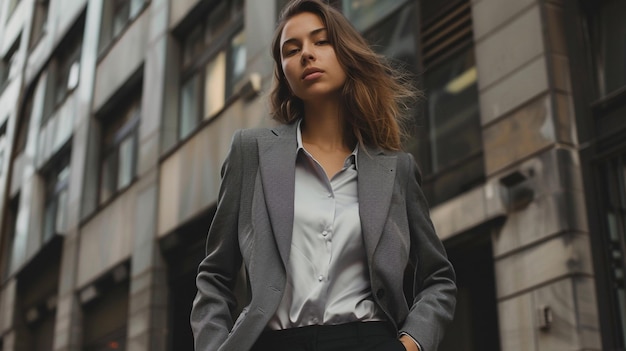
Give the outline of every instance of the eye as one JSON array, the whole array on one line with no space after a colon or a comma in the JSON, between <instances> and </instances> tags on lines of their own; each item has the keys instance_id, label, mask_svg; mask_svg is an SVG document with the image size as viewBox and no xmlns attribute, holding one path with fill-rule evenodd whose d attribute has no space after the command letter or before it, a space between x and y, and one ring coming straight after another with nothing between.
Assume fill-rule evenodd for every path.
<instances>
[{"instance_id":1,"label":"eye","mask_svg":"<svg viewBox=\"0 0 626 351\"><path fill-rule=\"evenodd\" d=\"M326 39L321 39L323 40L318 40L316 43L316 45L326 45L331 43Z\"/></svg>"},{"instance_id":2,"label":"eye","mask_svg":"<svg viewBox=\"0 0 626 351\"><path fill-rule=\"evenodd\" d=\"M297 53L300 50L297 48L292 48L284 51L283 55L287 57L291 56Z\"/></svg>"}]
</instances>

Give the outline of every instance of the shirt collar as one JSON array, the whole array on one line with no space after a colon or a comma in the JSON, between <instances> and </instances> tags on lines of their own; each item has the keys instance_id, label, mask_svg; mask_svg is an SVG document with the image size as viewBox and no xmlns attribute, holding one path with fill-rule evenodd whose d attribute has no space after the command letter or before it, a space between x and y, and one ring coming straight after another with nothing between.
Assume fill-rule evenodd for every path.
<instances>
[{"instance_id":1,"label":"shirt collar","mask_svg":"<svg viewBox=\"0 0 626 351\"><path fill-rule=\"evenodd\" d=\"M297 123L297 130L296 134L297 140L297 152L300 152L300 150L307 153L308 154L304 148L302 140L302 136L301 127L302 119L300 119ZM346 158L351 160L349 161L354 163L356 169L358 170L358 156L357 158L359 146L357 142L351 154Z\"/></svg>"}]
</instances>

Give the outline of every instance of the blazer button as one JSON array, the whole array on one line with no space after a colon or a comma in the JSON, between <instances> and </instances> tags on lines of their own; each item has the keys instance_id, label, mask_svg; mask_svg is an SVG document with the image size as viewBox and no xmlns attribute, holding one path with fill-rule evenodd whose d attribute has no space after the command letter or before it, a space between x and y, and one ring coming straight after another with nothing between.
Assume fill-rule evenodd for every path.
<instances>
[{"instance_id":1,"label":"blazer button","mask_svg":"<svg viewBox=\"0 0 626 351\"><path fill-rule=\"evenodd\" d=\"M381 288L382 289L378 289L376 293L376 297L379 299L382 299L383 298L385 294L385 290Z\"/></svg>"}]
</instances>

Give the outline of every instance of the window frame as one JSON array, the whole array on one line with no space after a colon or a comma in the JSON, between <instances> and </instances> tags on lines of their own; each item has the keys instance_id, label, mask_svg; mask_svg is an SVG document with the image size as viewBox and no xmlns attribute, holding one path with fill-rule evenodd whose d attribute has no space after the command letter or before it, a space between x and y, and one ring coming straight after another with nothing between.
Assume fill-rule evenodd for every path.
<instances>
[{"instance_id":1,"label":"window frame","mask_svg":"<svg viewBox=\"0 0 626 351\"><path fill-rule=\"evenodd\" d=\"M7 129L8 122L8 118L6 118L4 123L0 126L0 177L4 175L5 169L4 165L7 161L8 155L8 137L6 133Z\"/></svg>"},{"instance_id":2,"label":"window frame","mask_svg":"<svg viewBox=\"0 0 626 351\"><path fill-rule=\"evenodd\" d=\"M56 235L63 235L64 233L59 231L59 210L66 211L67 207L67 203L63 204L58 203L63 200L59 198L64 195L66 203L68 194L71 168L70 160L71 158L71 151L62 151L60 156L56 157L52 160L50 168L42 173L45 180L45 189L42 215L43 215L42 221L41 236L42 242L46 242ZM48 209L52 206L53 214L51 225L51 232L47 232L48 225ZM67 225L67 211L64 214L65 225ZM59 179L63 172L68 172L60 179Z\"/></svg>"},{"instance_id":3,"label":"window frame","mask_svg":"<svg viewBox=\"0 0 626 351\"><path fill-rule=\"evenodd\" d=\"M471 15L471 2L467 0L449 0L432 12L430 18L423 18L421 5L425 2L405 1L373 22L362 32L369 41L377 28L403 11L408 11L406 7L415 6L413 10L419 19L418 23L413 26L413 33L415 41L415 57L416 61L413 67L418 71L413 73L420 77L417 83L419 88L428 90L425 84L424 76L455 59L468 54L474 55L475 45L473 38L473 21ZM484 183L485 179L485 174L483 162L484 154L482 142L478 143L477 150L434 169L436 161L433 153L435 141L432 136L434 126L429 120L425 104L418 104L415 124L411 123L408 127L409 131L412 135L406 141L404 147L412 152L422 167L423 182L422 186L429 201L433 206L442 203ZM455 189L447 190L446 183L456 179L468 172L473 175ZM476 137L482 141L482 127L480 123L480 108L479 97L477 94L475 104L478 109L476 127L481 133ZM445 27L451 22L451 30L446 31L442 37L437 39L439 32L427 29L430 25L436 28ZM433 54L425 52L425 40L432 48L444 47ZM449 17L454 21L445 21ZM457 32L453 30L459 28Z\"/></svg>"},{"instance_id":4,"label":"window frame","mask_svg":"<svg viewBox=\"0 0 626 351\"><path fill-rule=\"evenodd\" d=\"M102 25L100 26L98 42L98 60L105 56L110 49L123 35L127 30L150 4L151 0L108 0L103 2L102 15ZM118 9L124 9L125 14L123 14L121 24L116 33L115 26L116 14ZM135 1L140 2L140 4L133 13L133 5Z\"/></svg>"},{"instance_id":5,"label":"window frame","mask_svg":"<svg viewBox=\"0 0 626 351\"><path fill-rule=\"evenodd\" d=\"M8 14L7 18L9 18L12 16L16 9L19 5L21 1L22 0L9 0L8 10Z\"/></svg>"},{"instance_id":6,"label":"window frame","mask_svg":"<svg viewBox=\"0 0 626 351\"><path fill-rule=\"evenodd\" d=\"M611 247L609 240L610 232L606 219L609 208L607 191L610 190L606 183L607 175L604 169L613 161L619 158L626 159L626 143L622 143L621 146L616 146L602 153L590 156L590 150L583 151L582 160L588 165L591 178L591 183L586 190L588 205L590 231L600 233L600 235L592 235L590 239L592 247L594 262L595 282L598 295L606 297L598 300L599 314L603 349L623 349L626 345L626 337L622 331L626 326L626 319L622 319L618 314L619 306L614 279L611 275L612 265L609 255ZM626 259L622 264L622 269L626 269ZM622 253L626 252L622 247Z\"/></svg>"},{"instance_id":7,"label":"window frame","mask_svg":"<svg viewBox=\"0 0 626 351\"><path fill-rule=\"evenodd\" d=\"M80 82L80 64L82 53L84 18L79 21L80 25L76 26L69 31L70 35L66 37L56 50L49 68L50 74L47 79L44 113L41 120L42 127L65 102L79 86Z\"/></svg>"},{"instance_id":8,"label":"window frame","mask_svg":"<svg viewBox=\"0 0 626 351\"><path fill-rule=\"evenodd\" d=\"M31 34L29 48L30 49L34 48L41 40L46 34L48 30L48 25L50 4L50 0L34 0L35 7L34 12L31 30Z\"/></svg>"},{"instance_id":9,"label":"window frame","mask_svg":"<svg viewBox=\"0 0 626 351\"><path fill-rule=\"evenodd\" d=\"M1 245L2 253L0 257L0 282L3 283L12 275L12 268L14 256L14 244L16 233L17 225L20 209L20 192L7 202L7 207L5 219L3 226L3 234L0 241Z\"/></svg>"},{"instance_id":10,"label":"window frame","mask_svg":"<svg viewBox=\"0 0 626 351\"><path fill-rule=\"evenodd\" d=\"M244 78L246 72L235 81L230 81L231 64L233 56L232 44L234 39L240 35L246 35L244 24L245 1L234 2L221 0L213 6L178 39L181 46L180 55L178 97L176 132L176 141L180 142L189 138L204 125L219 115L239 96L234 89ZM223 85L222 89L223 95L222 101L217 102L218 106L207 114L206 88L209 68L215 60L224 54ZM195 115L188 119L183 114L184 109L183 102L183 88L193 80L197 80L195 96L196 98L190 111L195 111ZM209 19L214 15L216 11L223 10L223 6L227 7L226 11L229 18L223 22L219 23L218 30L207 39L207 33L211 27ZM188 47L188 39L193 36L199 36L200 45ZM191 121L193 125L188 130L182 131L182 121Z\"/></svg>"},{"instance_id":11,"label":"window frame","mask_svg":"<svg viewBox=\"0 0 626 351\"><path fill-rule=\"evenodd\" d=\"M611 4L620 2L620 0L602 0L598 1L586 0L581 0L582 7L586 14L586 25L588 29L588 33L591 51L591 59L594 65L593 75L595 82L595 93L598 100L595 104L600 104L601 101L609 101L622 98L626 95L626 76L621 86L608 91L604 79L607 73L602 70L605 68L605 58L602 51L603 47L603 40L602 36L601 23L606 22L602 20L602 12L605 7ZM626 48L623 56L626 60ZM625 33L624 39L626 39ZM624 31L626 33L626 28Z\"/></svg>"},{"instance_id":12,"label":"window frame","mask_svg":"<svg viewBox=\"0 0 626 351\"><path fill-rule=\"evenodd\" d=\"M118 107L107 112L98 118L101 126L100 131L100 149L98 161L97 206L104 206L111 202L132 185L136 180L138 176L139 144L139 129L141 122L142 111L141 108L143 93L139 90L126 100L122 101ZM131 160L131 166L129 179L125 184L120 185L120 176L119 172L120 160L120 150L127 141L130 141L132 147L130 156ZM108 183L109 189L105 188L104 179L107 174L112 176ZM105 169L107 162L112 162L109 169ZM107 196L102 195L106 191L110 191ZM108 135L111 140L106 140Z\"/></svg>"},{"instance_id":13,"label":"window frame","mask_svg":"<svg viewBox=\"0 0 626 351\"><path fill-rule=\"evenodd\" d=\"M12 44L7 51L3 57L0 63L0 95L10 83L16 74L17 55L20 47L21 35L19 35Z\"/></svg>"},{"instance_id":14,"label":"window frame","mask_svg":"<svg viewBox=\"0 0 626 351\"><path fill-rule=\"evenodd\" d=\"M571 52L582 52L569 59L578 64L572 68L572 74L578 77L573 87L577 93L576 98L581 101L577 112L580 135L581 126L586 127L583 135L580 152L589 227L589 232L598 234L589 236L594 266L594 280L597 296L604 296L597 301L602 344L602 349L621 350L626 348L626 337L623 332L626 328L626 318L618 315L617 291L612 273L612 264L609 256L612 249L610 241L611 231L607 222L607 216L609 209L610 196L615 196L615 189L610 189L607 183L609 165L620 160L626 165L626 142L623 137L626 127L626 80L621 87L607 92L601 78L603 74L602 47L599 43L600 32L596 23L604 6L613 0L580 0L572 5L579 15L573 25L577 41L582 43ZM623 256L622 269L626 270L626 260ZM622 255L626 249L622 246Z\"/></svg>"}]
</instances>

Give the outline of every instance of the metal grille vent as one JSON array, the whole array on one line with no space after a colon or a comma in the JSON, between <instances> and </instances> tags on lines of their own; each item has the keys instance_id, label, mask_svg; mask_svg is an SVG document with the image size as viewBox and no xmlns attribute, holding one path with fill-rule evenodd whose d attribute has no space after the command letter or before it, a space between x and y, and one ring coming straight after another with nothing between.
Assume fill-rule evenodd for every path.
<instances>
[{"instance_id":1,"label":"metal grille vent","mask_svg":"<svg viewBox=\"0 0 626 351\"><path fill-rule=\"evenodd\" d=\"M466 0L454 2L444 8L436 15L425 21L421 29L421 44L423 61L424 67L429 67L451 55L463 48L473 40L471 9L471 3Z\"/></svg>"}]
</instances>

